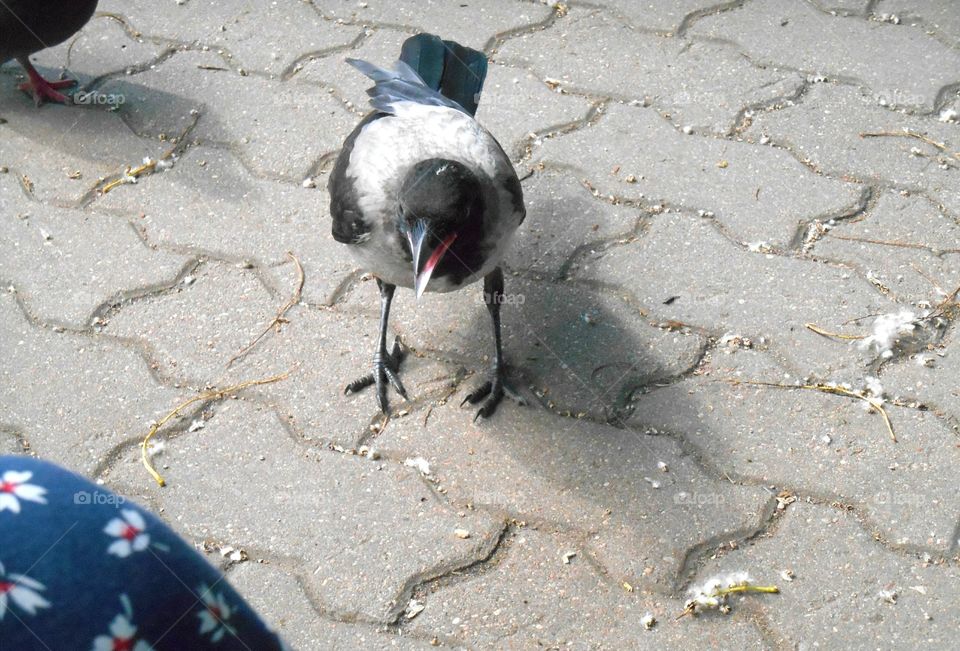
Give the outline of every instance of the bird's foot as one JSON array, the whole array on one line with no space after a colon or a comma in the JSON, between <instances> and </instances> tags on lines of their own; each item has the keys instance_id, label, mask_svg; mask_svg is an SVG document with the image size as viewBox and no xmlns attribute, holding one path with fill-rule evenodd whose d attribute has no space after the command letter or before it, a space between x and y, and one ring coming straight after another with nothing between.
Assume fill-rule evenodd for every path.
<instances>
[{"instance_id":1,"label":"bird's foot","mask_svg":"<svg viewBox=\"0 0 960 651\"><path fill-rule=\"evenodd\" d=\"M506 379L503 369L497 369L494 373L492 379L486 381L466 396L461 403L461 408L465 403L476 404L483 402L474 417L474 423L479 417L488 418L494 414L504 396L508 397L521 406L526 405L527 401L514 389Z\"/></svg>"},{"instance_id":2,"label":"bird's foot","mask_svg":"<svg viewBox=\"0 0 960 651\"><path fill-rule=\"evenodd\" d=\"M376 354L374 359L373 372L362 377L350 383L345 387L344 394L348 394L358 392L371 385L376 385L378 405L384 414L389 413L389 406L387 398L387 384L389 383L404 399L409 401L409 397L398 375L400 366L407 354L407 350L402 345L398 336L395 341L391 352L383 351Z\"/></svg>"},{"instance_id":3,"label":"bird's foot","mask_svg":"<svg viewBox=\"0 0 960 651\"><path fill-rule=\"evenodd\" d=\"M30 79L18 86L19 90L29 92L33 97L36 105L39 106L45 101L49 101L64 104L71 104L71 99L57 90L72 87L79 83L75 80L71 79L48 81L38 74L35 73L30 75Z\"/></svg>"}]
</instances>

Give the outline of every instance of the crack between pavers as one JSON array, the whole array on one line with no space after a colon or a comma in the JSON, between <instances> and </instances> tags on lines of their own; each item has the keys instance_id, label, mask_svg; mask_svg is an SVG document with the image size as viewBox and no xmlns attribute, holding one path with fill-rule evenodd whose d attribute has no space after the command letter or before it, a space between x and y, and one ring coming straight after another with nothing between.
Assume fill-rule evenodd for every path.
<instances>
[{"instance_id":1,"label":"crack between pavers","mask_svg":"<svg viewBox=\"0 0 960 651\"><path fill-rule=\"evenodd\" d=\"M323 59L338 53L353 50L358 48L373 35L374 31L369 31L366 29L361 29L360 33L349 42L345 44L320 49L300 54L280 73L279 79L284 82L288 81L299 73L307 63L317 60Z\"/></svg>"},{"instance_id":2,"label":"crack between pavers","mask_svg":"<svg viewBox=\"0 0 960 651\"><path fill-rule=\"evenodd\" d=\"M456 561L450 561L436 565L429 569L407 578L403 585L393 600L394 604L388 612L388 625L400 629L409 620L405 618L404 612L410 599L420 590L446 577L474 570L496 561L498 551L507 549L511 538L515 535L516 527L508 522L500 522L499 530L494 532L480 549L472 556Z\"/></svg>"},{"instance_id":3,"label":"crack between pavers","mask_svg":"<svg viewBox=\"0 0 960 651\"><path fill-rule=\"evenodd\" d=\"M481 51L486 55L488 59L492 59L499 48L509 40L529 34L548 29L554 26L556 22L562 18L560 12L555 5L549 5L550 9L549 13L544 19L523 25L518 26L496 33L487 40ZM525 4L541 8L545 5L533 2L526 2Z\"/></svg>"},{"instance_id":4,"label":"crack between pavers","mask_svg":"<svg viewBox=\"0 0 960 651\"><path fill-rule=\"evenodd\" d=\"M660 435L677 442L684 455L689 457L706 476L716 481L727 481L735 485L760 488L772 493L778 489L789 493L812 504L830 507L851 513L862 529L870 535L872 539L886 551L904 558L914 558L926 554L934 558L947 560L948 551L911 543L902 544L890 542L881 532L882 527L871 519L863 510L863 504L849 502L844 496L829 492L820 492L793 486L789 483L780 483L773 487L768 480L734 471L728 472L708 459L702 449L690 440L683 434L661 426L650 427L638 424L630 426L630 430L641 434L654 428ZM775 531L776 524L782 511L775 509L765 523L758 527L750 538L754 538L768 531ZM678 575L678 586L682 587L689 584L689 579L685 584ZM704 549L700 557L714 549ZM721 541L730 539L725 536L720 536Z\"/></svg>"},{"instance_id":5,"label":"crack between pavers","mask_svg":"<svg viewBox=\"0 0 960 651\"><path fill-rule=\"evenodd\" d=\"M559 123L532 131L515 144L511 145L513 152L510 158L515 166L520 166L532 159L534 147L542 145L540 141L562 136L593 126L603 115L608 104L607 98L594 98L583 117L573 120Z\"/></svg>"},{"instance_id":6,"label":"crack between pavers","mask_svg":"<svg viewBox=\"0 0 960 651\"><path fill-rule=\"evenodd\" d=\"M741 8L747 4L748 0L736 0L729 2L724 2L705 8L698 9L685 15L675 30L675 35L679 38L686 38L688 30L698 21L706 17L716 15Z\"/></svg>"},{"instance_id":7,"label":"crack between pavers","mask_svg":"<svg viewBox=\"0 0 960 651\"><path fill-rule=\"evenodd\" d=\"M128 305L168 294L183 288L184 279L194 274L207 263L205 259L200 257L195 257L185 261L173 279L144 285L134 289L118 291L95 307L86 320L86 325L106 323L110 317Z\"/></svg>"}]
</instances>

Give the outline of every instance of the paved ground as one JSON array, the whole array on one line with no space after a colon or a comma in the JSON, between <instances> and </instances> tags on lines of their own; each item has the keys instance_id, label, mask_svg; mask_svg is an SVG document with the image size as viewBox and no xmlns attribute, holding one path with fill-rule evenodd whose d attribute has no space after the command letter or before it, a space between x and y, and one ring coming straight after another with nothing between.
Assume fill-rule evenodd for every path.
<instances>
[{"instance_id":1,"label":"paved ground","mask_svg":"<svg viewBox=\"0 0 960 651\"><path fill-rule=\"evenodd\" d=\"M226 569L232 582L298 647L655 648L944 648L955 645L959 624L960 343L956 289L960 282L960 13L950 0L606 1L552 6L509 0L416 3L315 1L205 3L102 0L98 15L75 40L35 57L48 74L65 67L95 93L84 106L40 108L14 89L16 65L0 72L0 322L0 451L40 454L145 502ZM479 288L419 302L401 291L392 325L413 350L404 379L414 397L382 428L371 394L343 398L340 387L369 365L377 322L376 290L331 237L325 183L339 143L365 111L364 79L341 61L346 55L389 63L405 37L425 29L487 51L493 59L479 118L502 141L522 176L529 214L507 263L506 348L534 405L504 405L493 420L475 425L458 402L485 369L492 342ZM731 612L680 618L689 587L736 569L781 593L731 598ZM170 485L160 489L139 463L139 443L152 423L200 392L291 371L288 379L192 404L160 431L154 460ZM173 167L144 171L136 184L111 184L129 168L164 157ZM292 296L283 323L231 364ZM876 411L863 398L882 401L897 441ZM246 561L220 555L225 544L244 550ZM847 396L824 392L826 382L846 383Z\"/></svg>"}]
</instances>

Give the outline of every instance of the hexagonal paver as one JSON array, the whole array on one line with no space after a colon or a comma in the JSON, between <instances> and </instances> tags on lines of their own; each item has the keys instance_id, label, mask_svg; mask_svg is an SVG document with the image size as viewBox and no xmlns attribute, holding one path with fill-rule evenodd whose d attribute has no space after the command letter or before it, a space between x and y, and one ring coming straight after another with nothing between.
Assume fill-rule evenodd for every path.
<instances>
[{"instance_id":1,"label":"hexagonal paver","mask_svg":"<svg viewBox=\"0 0 960 651\"><path fill-rule=\"evenodd\" d=\"M494 37L516 29L535 26L548 20L555 12L551 6L534 3L518 4L509 0L490 0L481 4L451 3L440 0L430 0L414 5L407 5L386 0L373 0L361 3L346 3L335 0L318 0L315 5L320 13L331 20L355 24L390 27L407 32L430 32L472 48L481 49Z\"/></svg>"},{"instance_id":2,"label":"hexagonal paver","mask_svg":"<svg viewBox=\"0 0 960 651\"><path fill-rule=\"evenodd\" d=\"M326 451L309 450L295 442L274 413L243 401L228 401L219 407L203 429L169 440L161 456L167 488L158 489L139 463L139 449L132 450L119 459L109 475L109 482L129 496L149 502L186 539L222 538L241 548L299 560L311 591L323 607L372 620L389 621L408 581L467 564L499 535L500 523L488 516L471 512L459 518L458 513L434 496L414 468ZM474 533L469 539L458 538L453 531L463 526ZM208 495L211 499L198 500L197 495Z\"/></svg>"},{"instance_id":3,"label":"hexagonal paver","mask_svg":"<svg viewBox=\"0 0 960 651\"><path fill-rule=\"evenodd\" d=\"M564 275L575 254L593 249L603 250L610 242L632 238L645 213L634 207L615 205L594 198L581 179L572 173L538 173L523 182L523 188L527 212L526 218L505 258L505 265L512 270L541 274L548 278L558 279Z\"/></svg>"},{"instance_id":4,"label":"hexagonal paver","mask_svg":"<svg viewBox=\"0 0 960 651\"><path fill-rule=\"evenodd\" d=\"M234 1L226 6L216 6L203 3L186 2L160 12L150 2L105 0L99 4L100 11L114 13L128 22L131 27L148 39L160 43L188 44L192 47L205 47L228 54L235 66L277 77L301 54L346 47L363 32L358 28L339 25L320 16L310 2L276 3L252 5Z\"/></svg>"},{"instance_id":5,"label":"hexagonal paver","mask_svg":"<svg viewBox=\"0 0 960 651\"><path fill-rule=\"evenodd\" d=\"M197 147L188 151L171 169L145 177L136 185L122 186L99 198L91 208L129 217L150 244L193 254L207 253L240 262L247 261L270 265L290 264L287 252L293 252L303 264L305 276L303 298L308 302L325 304L333 301L335 289L355 270L354 262L343 246L333 240L328 216L329 198L324 190L306 188L259 179L248 172L229 151ZM284 283L284 292L292 283Z\"/></svg>"},{"instance_id":6,"label":"hexagonal paver","mask_svg":"<svg viewBox=\"0 0 960 651\"><path fill-rule=\"evenodd\" d=\"M104 75L137 69L148 65L168 48L130 36L122 23L111 16L98 12L80 32L60 45L43 50L32 57L36 65L52 68L65 68L70 76L86 84L93 79ZM91 97L78 100L92 103L103 101Z\"/></svg>"},{"instance_id":7,"label":"hexagonal paver","mask_svg":"<svg viewBox=\"0 0 960 651\"><path fill-rule=\"evenodd\" d=\"M28 95L4 88L0 95L0 139L4 143L0 153L0 166L6 167L19 178L37 199L62 205L76 205L100 179L123 173L126 168L140 165L145 157L158 158L170 144L141 139L132 133L118 116L101 107L47 105L37 111Z\"/></svg>"},{"instance_id":8,"label":"hexagonal paver","mask_svg":"<svg viewBox=\"0 0 960 651\"><path fill-rule=\"evenodd\" d=\"M648 101L679 128L722 134L732 130L741 108L796 94L803 80L795 73L755 67L729 47L717 44L670 39L650 32L634 29L604 11L575 9L550 31L536 32L508 41L497 53L498 61L531 68L541 77L563 89L635 102Z\"/></svg>"},{"instance_id":9,"label":"hexagonal paver","mask_svg":"<svg viewBox=\"0 0 960 651\"><path fill-rule=\"evenodd\" d=\"M266 402L273 405L304 438L317 441L335 441L348 448L369 432L369 423L383 421L371 389L349 397L342 394L347 383L369 372L375 350L377 319L296 305L286 313L280 332L270 332L231 365L229 361L252 343L271 323L288 296L273 297L251 272L227 264L209 264L197 272L191 285L128 305L112 315L106 332L146 342L159 372L170 381L200 387L210 385L222 387L290 372L290 377L280 383L256 388L256 393ZM414 401L441 391L455 376L455 366L412 356L404 367L404 380ZM390 389L391 402L399 411L406 403Z\"/></svg>"},{"instance_id":10,"label":"hexagonal paver","mask_svg":"<svg viewBox=\"0 0 960 651\"><path fill-rule=\"evenodd\" d=\"M816 256L855 265L864 273L869 273L892 291L900 300L916 303L925 301L932 306L945 298L938 290L951 291L960 281L960 224L940 212L927 200L919 196L905 197L893 192L885 192L881 196L875 208L862 219L833 228L811 249Z\"/></svg>"},{"instance_id":11,"label":"hexagonal paver","mask_svg":"<svg viewBox=\"0 0 960 651\"><path fill-rule=\"evenodd\" d=\"M535 153L534 160L559 166L574 165L604 195L655 202L665 202L671 206L715 213L717 219L739 242L782 246L789 244L810 220L847 214L859 203L860 189L856 186L816 176L786 153L772 148L684 134L676 130L653 110L614 104L595 126L549 140Z\"/></svg>"},{"instance_id":12,"label":"hexagonal paver","mask_svg":"<svg viewBox=\"0 0 960 651\"><path fill-rule=\"evenodd\" d=\"M780 595L751 595L731 600L734 616L741 610L755 611L784 647L836 648L848 646L852 640L871 648L908 648L916 642L931 648L950 646L960 620L954 606L955 586L959 576L955 563L931 563L913 555L894 553L884 548L857 524L852 514L833 508L798 502L789 507L775 531L715 561L708 562L701 572L702 578L725 572L747 570L759 584L776 584L780 589ZM725 618L714 611L697 619L697 626ZM788 583L779 576L783 569L791 569L796 578Z\"/></svg>"},{"instance_id":13,"label":"hexagonal paver","mask_svg":"<svg viewBox=\"0 0 960 651\"><path fill-rule=\"evenodd\" d=\"M746 649L765 648L760 633L746 617L734 617L732 621L674 621L683 608L682 600L650 596L628 591L621 585L598 572L588 558L578 551L577 542L524 527L514 535L508 547L489 567L430 587L425 591L424 611L407 626L422 635L438 631L454 645L526 649L543 648L633 648L642 647L678 649L720 645ZM646 630L641 620L648 612L658 620L651 630Z\"/></svg>"},{"instance_id":14,"label":"hexagonal paver","mask_svg":"<svg viewBox=\"0 0 960 651\"><path fill-rule=\"evenodd\" d=\"M438 485L457 506L473 505L535 524L576 532L583 544L618 582L622 580L662 594L670 591L690 549L705 541L735 539L757 525L769 494L759 488L738 486L707 476L673 440L549 414L540 409L504 403L491 420L473 425L473 409L457 409L458 400L433 409L425 426L421 417L391 422L372 442L385 456L398 459L421 457L427 461ZM666 473L657 464L666 464Z\"/></svg>"},{"instance_id":15,"label":"hexagonal paver","mask_svg":"<svg viewBox=\"0 0 960 651\"><path fill-rule=\"evenodd\" d=\"M135 132L144 135L176 137L195 121L197 126L190 132L191 139L233 148L249 167L261 176L300 183L322 155L337 151L356 119L322 88L294 80L288 83L251 75L245 76L229 68L216 52L179 52L155 68L135 75L113 78L100 85L101 92L123 94L126 99L119 112ZM278 112L282 112L284 120L276 119Z\"/></svg>"},{"instance_id":16,"label":"hexagonal paver","mask_svg":"<svg viewBox=\"0 0 960 651\"><path fill-rule=\"evenodd\" d=\"M32 325L25 319L12 294L5 290L0 298L3 336L0 340L4 365L0 373L0 400L6 406L2 422L17 429L30 441L32 450L43 457L88 475L104 462L116 446L146 434L152 419L159 418L181 401L181 392L159 386L150 376L149 368L140 354L109 339L58 332Z\"/></svg>"},{"instance_id":17,"label":"hexagonal paver","mask_svg":"<svg viewBox=\"0 0 960 651\"><path fill-rule=\"evenodd\" d=\"M731 355L715 355L708 373L638 397L631 423L637 427L652 427L678 433L722 472L754 482L800 492L826 500L856 505L868 519L867 527L895 545L944 551L951 548L960 500L952 486L951 468L960 461L960 451L955 443L956 435L934 415L918 410L886 406L899 442L892 442L879 414L867 412L858 400L807 390L789 390L760 386L729 384L730 380L784 382L785 371L760 352L738 351ZM886 389L894 394L898 389L883 378Z\"/></svg>"},{"instance_id":18,"label":"hexagonal paver","mask_svg":"<svg viewBox=\"0 0 960 651\"><path fill-rule=\"evenodd\" d=\"M946 146L949 151L958 151L956 128L933 119L915 117L883 108L856 89L828 84L815 84L797 105L766 113L757 113L747 134L756 139L770 137L772 143L786 147L821 171L835 176L922 190L956 214L960 211L960 187L957 183L957 161L950 162L937 147L914 137L902 136L905 130ZM862 137L862 133L888 134L880 137Z\"/></svg>"},{"instance_id":19,"label":"hexagonal paver","mask_svg":"<svg viewBox=\"0 0 960 651\"><path fill-rule=\"evenodd\" d=\"M865 20L859 17L840 17L819 11L807 3L795 3L788 0L764 0L745 7L705 18L691 28L689 35L734 40L739 48L756 62L768 65L782 64L811 73L860 82L891 105L931 110L941 88L957 81L955 72L960 66L960 53L926 35L923 28ZM810 39L812 33L823 34L823 39ZM898 52L895 58L889 57L889 52Z\"/></svg>"},{"instance_id":20,"label":"hexagonal paver","mask_svg":"<svg viewBox=\"0 0 960 651\"><path fill-rule=\"evenodd\" d=\"M235 566L228 573L229 580L266 621L288 642L296 649L343 648L371 648L424 649L431 648L429 642L394 633L388 633L373 625L342 622L327 618L313 609L299 579L279 567L273 561L263 563L245 562Z\"/></svg>"},{"instance_id":21,"label":"hexagonal paver","mask_svg":"<svg viewBox=\"0 0 960 651\"><path fill-rule=\"evenodd\" d=\"M657 217L643 239L583 258L572 272L576 277L615 283L635 296L640 306L656 314L663 323L684 323L711 329L719 337L727 333L748 338L785 361L794 377L814 376L821 379L859 380L871 355L855 345L822 337L804 326L810 322L824 330L851 332L841 326L848 320L878 313L897 312L902 308L852 271L794 257L747 251L734 246L705 219L670 214Z\"/></svg>"},{"instance_id":22,"label":"hexagonal paver","mask_svg":"<svg viewBox=\"0 0 960 651\"><path fill-rule=\"evenodd\" d=\"M28 199L13 174L0 175L0 212L4 213L0 226L0 241L5 252L0 264L0 278L15 285L32 313L42 321L81 328L88 325L95 310L109 300L146 292L173 282L187 261L186 257L148 249L125 222L111 217L46 206Z\"/></svg>"}]
</instances>

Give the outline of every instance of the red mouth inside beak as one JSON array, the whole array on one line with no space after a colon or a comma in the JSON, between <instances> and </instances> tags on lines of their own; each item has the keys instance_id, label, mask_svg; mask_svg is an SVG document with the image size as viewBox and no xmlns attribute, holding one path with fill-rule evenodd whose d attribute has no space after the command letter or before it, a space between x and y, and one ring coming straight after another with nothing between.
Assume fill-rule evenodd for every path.
<instances>
[{"instance_id":1,"label":"red mouth inside beak","mask_svg":"<svg viewBox=\"0 0 960 651\"><path fill-rule=\"evenodd\" d=\"M458 232L454 232L449 235L434 249L429 257L415 277L415 290L418 300L426 288L436 266L458 236Z\"/></svg>"}]
</instances>

